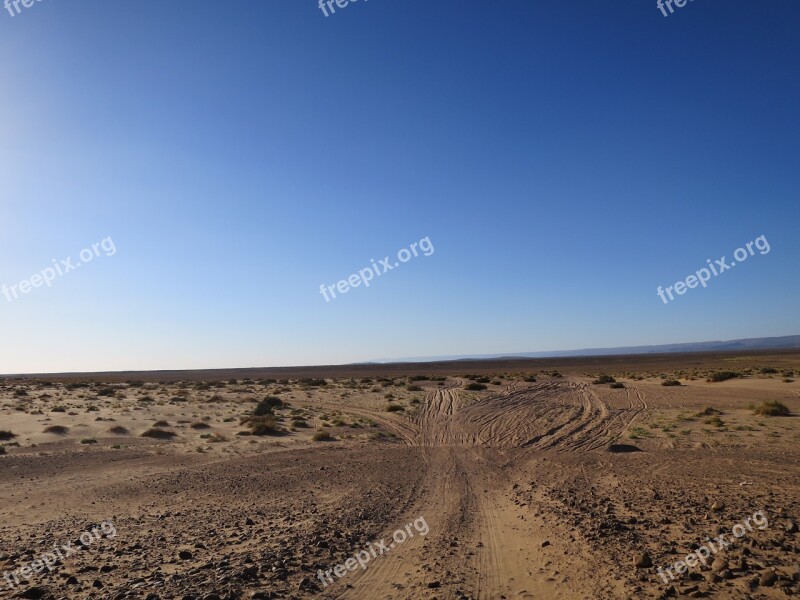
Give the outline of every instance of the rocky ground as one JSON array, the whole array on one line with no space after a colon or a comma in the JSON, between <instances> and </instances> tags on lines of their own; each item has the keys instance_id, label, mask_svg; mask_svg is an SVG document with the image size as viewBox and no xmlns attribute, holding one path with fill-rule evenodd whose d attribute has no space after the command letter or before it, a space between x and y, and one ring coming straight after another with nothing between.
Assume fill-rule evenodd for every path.
<instances>
[{"instance_id":1,"label":"rocky ground","mask_svg":"<svg viewBox=\"0 0 800 600\"><path fill-rule=\"evenodd\" d=\"M45 598L229 599L248 598L681 598L779 598L800 594L800 444L800 383L800 355L785 354L707 359L694 355L641 364L614 360L525 369L459 364L459 372L363 374L182 380L87 378L8 378L0 383L0 597ZM673 579L665 571L723 533L733 543ZM371 556L363 569L349 559L384 538L386 551ZM790 416L758 415L758 408L774 400L788 407ZM736 539L731 531L749 517L756 525ZM19 570L46 566L36 560L53 553L51 569ZM392 545L392 532L405 529L411 536ZM429 528L425 535L409 526L421 518ZM333 583L325 586L319 572L331 571Z\"/></svg>"}]
</instances>

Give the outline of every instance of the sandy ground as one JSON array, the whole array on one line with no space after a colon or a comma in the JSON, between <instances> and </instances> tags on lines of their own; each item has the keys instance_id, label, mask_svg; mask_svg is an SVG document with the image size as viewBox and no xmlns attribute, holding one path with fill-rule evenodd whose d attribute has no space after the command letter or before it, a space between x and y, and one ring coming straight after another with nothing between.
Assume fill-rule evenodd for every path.
<instances>
[{"instance_id":1,"label":"sandy ground","mask_svg":"<svg viewBox=\"0 0 800 600\"><path fill-rule=\"evenodd\" d=\"M564 368L508 369L509 365L459 364L455 373L410 377L389 369L382 375L271 379L159 380L158 374L132 381L10 378L0 383L0 517L0 597L196 599L270 598L437 599L462 598L779 598L799 594L800 448L800 355L736 357L673 356L659 360L571 363ZM721 536L731 544L680 575L672 565ZM266 397L281 400L266 416L277 429L253 436L253 412ZM790 408L792 416L759 416L753 408L775 399ZM706 379L725 368L742 376L718 383ZM592 382L603 373L614 377L621 387ZM51 569L35 561L50 553Z\"/></svg>"}]
</instances>

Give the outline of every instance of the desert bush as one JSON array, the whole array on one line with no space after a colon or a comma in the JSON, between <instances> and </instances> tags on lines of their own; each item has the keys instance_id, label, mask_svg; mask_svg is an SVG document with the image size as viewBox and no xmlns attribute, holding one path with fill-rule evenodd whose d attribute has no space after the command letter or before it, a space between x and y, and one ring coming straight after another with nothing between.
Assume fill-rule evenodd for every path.
<instances>
[{"instance_id":1,"label":"desert bush","mask_svg":"<svg viewBox=\"0 0 800 600\"><path fill-rule=\"evenodd\" d=\"M758 371L762 374L777 374L778 370L774 368L770 367L763 367Z\"/></svg>"},{"instance_id":2,"label":"desert bush","mask_svg":"<svg viewBox=\"0 0 800 600\"><path fill-rule=\"evenodd\" d=\"M164 440L173 438L177 435L173 432L157 428L151 428L141 434L142 437L146 437L154 439L160 439Z\"/></svg>"},{"instance_id":3,"label":"desert bush","mask_svg":"<svg viewBox=\"0 0 800 600\"><path fill-rule=\"evenodd\" d=\"M153 426L156 427L170 427L170 425L167 421L163 420L160 420L155 422Z\"/></svg>"},{"instance_id":4,"label":"desert bush","mask_svg":"<svg viewBox=\"0 0 800 600\"><path fill-rule=\"evenodd\" d=\"M115 394L115 389L111 387L101 387L97 392L97 396L101 397L105 396L107 397L114 396Z\"/></svg>"},{"instance_id":5,"label":"desert bush","mask_svg":"<svg viewBox=\"0 0 800 600\"><path fill-rule=\"evenodd\" d=\"M81 444L89 445L96 444L99 442L94 438L85 438L80 441Z\"/></svg>"},{"instance_id":6,"label":"desert bush","mask_svg":"<svg viewBox=\"0 0 800 600\"><path fill-rule=\"evenodd\" d=\"M625 385L623 383L619 382L613 382L615 383L611 383L609 387L613 389L621 389L625 388Z\"/></svg>"},{"instance_id":7,"label":"desert bush","mask_svg":"<svg viewBox=\"0 0 800 600\"><path fill-rule=\"evenodd\" d=\"M526 382L533 383L537 381L536 377L532 376L528 376L523 380Z\"/></svg>"},{"instance_id":8,"label":"desert bush","mask_svg":"<svg viewBox=\"0 0 800 600\"><path fill-rule=\"evenodd\" d=\"M404 409L401 405L391 403L386 406L385 410L388 412L402 412L405 410Z\"/></svg>"},{"instance_id":9,"label":"desert bush","mask_svg":"<svg viewBox=\"0 0 800 600\"><path fill-rule=\"evenodd\" d=\"M281 399L275 396L268 396L259 402L253 412L253 416L265 416L273 414L274 409L283 407L283 403Z\"/></svg>"},{"instance_id":10,"label":"desert bush","mask_svg":"<svg viewBox=\"0 0 800 600\"><path fill-rule=\"evenodd\" d=\"M317 431L313 436L313 441L333 441L333 436L329 432L323 431Z\"/></svg>"},{"instance_id":11,"label":"desert bush","mask_svg":"<svg viewBox=\"0 0 800 600\"><path fill-rule=\"evenodd\" d=\"M196 430L205 429L210 429L210 427L207 423L201 422L195 422L190 425L191 428Z\"/></svg>"},{"instance_id":12,"label":"desert bush","mask_svg":"<svg viewBox=\"0 0 800 600\"><path fill-rule=\"evenodd\" d=\"M408 379L411 381L425 381L431 379L427 376L423 375L415 375L417 376L412 376Z\"/></svg>"},{"instance_id":13,"label":"desert bush","mask_svg":"<svg viewBox=\"0 0 800 600\"><path fill-rule=\"evenodd\" d=\"M679 381L672 379L667 379L663 381L662 381L661 385L664 386L670 387L671 386L681 386L681 384Z\"/></svg>"},{"instance_id":14,"label":"desert bush","mask_svg":"<svg viewBox=\"0 0 800 600\"><path fill-rule=\"evenodd\" d=\"M4 430L0 430L0 441L7 441L16 438L17 436L10 431Z\"/></svg>"},{"instance_id":15,"label":"desert bush","mask_svg":"<svg viewBox=\"0 0 800 600\"><path fill-rule=\"evenodd\" d=\"M709 382L720 382L735 378L741 377L740 373L732 371L718 371L720 372L713 373L708 379Z\"/></svg>"},{"instance_id":16,"label":"desert bush","mask_svg":"<svg viewBox=\"0 0 800 600\"><path fill-rule=\"evenodd\" d=\"M62 425L52 425L44 428L44 433L47 433L59 435L64 435L68 433L69 429Z\"/></svg>"},{"instance_id":17,"label":"desert bush","mask_svg":"<svg viewBox=\"0 0 800 600\"><path fill-rule=\"evenodd\" d=\"M481 383L470 383L464 387L466 390L475 391L482 391L487 389L487 386Z\"/></svg>"},{"instance_id":18,"label":"desert bush","mask_svg":"<svg viewBox=\"0 0 800 600\"><path fill-rule=\"evenodd\" d=\"M613 383L616 381L614 377L608 376L610 375L601 374L598 378L593 381L593 384L600 384Z\"/></svg>"},{"instance_id":19,"label":"desert bush","mask_svg":"<svg viewBox=\"0 0 800 600\"><path fill-rule=\"evenodd\" d=\"M6 454L6 450L5 446L1 446L0 444L0 455L4 455Z\"/></svg>"},{"instance_id":20,"label":"desert bush","mask_svg":"<svg viewBox=\"0 0 800 600\"><path fill-rule=\"evenodd\" d=\"M754 410L755 414L766 416L787 416L791 415L790 409L780 401L772 400L762 402L761 406L755 408Z\"/></svg>"},{"instance_id":21,"label":"desert bush","mask_svg":"<svg viewBox=\"0 0 800 600\"><path fill-rule=\"evenodd\" d=\"M706 407L703 411L696 413L695 416L700 417L709 416L722 415L723 413L719 410L712 407Z\"/></svg>"},{"instance_id":22,"label":"desert bush","mask_svg":"<svg viewBox=\"0 0 800 600\"><path fill-rule=\"evenodd\" d=\"M418 391L422 391L422 388L418 385L409 385L407 388L408 391L414 392Z\"/></svg>"},{"instance_id":23,"label":"desert bush","mask_svg":"<svg viewBox=\"0 0 800 600\"><path fill-rule=\"evenodd\" d=\"M309 426L306 420L301 418L294 418L291 423L294 427L299 428L308 428Z\"/></svg>"},{"instance_id":24,"label":"desert bush","mask_svg":"<svg viewBox=\"0 0 800 600\"><path fill-rule=\"evenodd\" d=\"M126 428L122 426L117 425L117 426L112 427L109 429L109 433L116 435L125 435L129 434L129 430Z\"/></svg>"},{"instance_id":25,"label":"desert bush","mask_svg":"<svg viewBox=\"0 0 800 600\"><path fill-rule=\"evenodd\" d=\"M278 434L280 431L277 425L277 422L275 418L271 416L258 416L250 419L249 423L252 435L261 436Z\"/></svg>"}]
</instances>

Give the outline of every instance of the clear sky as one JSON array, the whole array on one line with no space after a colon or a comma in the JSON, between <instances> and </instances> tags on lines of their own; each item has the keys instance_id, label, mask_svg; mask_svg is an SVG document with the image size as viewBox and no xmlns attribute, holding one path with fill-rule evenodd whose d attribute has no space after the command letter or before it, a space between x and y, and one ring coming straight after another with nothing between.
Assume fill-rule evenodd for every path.
<instances>
[{"instance_id":1,"label":"clear sky","mask_svg":"<svg viewBox=\"0 0 800 600\"><path fill-rule=\"evenodd\" d=\"M15 285L101 241L111 236L116 253L98 252L90 262L10 301L0 295L0 373L334 364L395 357L553 350L798 334L800 190L800 4L795 0L694 0L665 18L654 2L547 1L360 0L326 17L313 0L173 1L41 0L15 14L0 12L0 284ZM655 292L666 287L763 234L771 247L665 305ZM320 290L427 236L434 249L327 303Z\"/></svg>"}]
</instances>

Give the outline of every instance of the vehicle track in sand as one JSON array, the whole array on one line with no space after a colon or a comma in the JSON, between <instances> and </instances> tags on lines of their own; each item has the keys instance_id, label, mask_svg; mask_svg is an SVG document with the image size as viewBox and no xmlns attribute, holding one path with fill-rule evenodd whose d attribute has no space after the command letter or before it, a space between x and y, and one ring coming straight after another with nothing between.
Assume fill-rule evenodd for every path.
<instances>
[{"instance_id":1,"label":"vehicle track in sand","mask_svg":"<svg viewBox=\"0 0 800 600\"><path fill-rule=\"evenodd\" d=\"M347 587L331 587L325 595L342 598L427 598L432 596L451 598L583 598L593 576L588 562L573 552L557 558L558 569L553 568L555 554L541 551L547 540L558 539L560 533L541 520L536 527L521 508L511 500L519 467L531 456L544 451L585 452L604 448L620 436L646 405L643 394L634 388L627 392L628 407L612 409L584 382L559 380L512 387L500 394L468 401L459 395L460 382L430 391L411 424L419 433L415 438L402 437L423 455L427 468L417 500L396 527L383 533L388 542L393 531L421 516L425 518L431 530L427 537L414 536L351 577ZM570 572L569 578L551 576L555 573Z\"/></svg>"}]
</instances>

